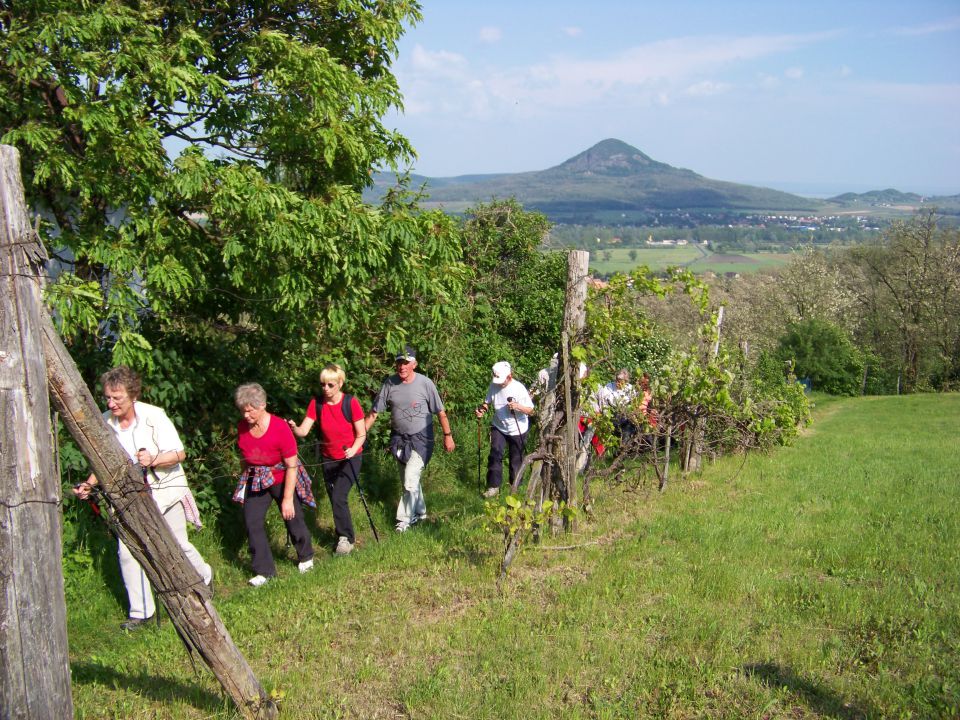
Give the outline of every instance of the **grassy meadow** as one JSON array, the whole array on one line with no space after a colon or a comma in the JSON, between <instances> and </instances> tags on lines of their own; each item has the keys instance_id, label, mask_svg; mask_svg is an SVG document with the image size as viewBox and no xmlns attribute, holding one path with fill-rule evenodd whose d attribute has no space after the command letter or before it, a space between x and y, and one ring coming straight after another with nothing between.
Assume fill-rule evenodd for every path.
<instances>
[{"instance_id":1,"label":"grassy meadow","mask_svg":"<svg viewBox=\"0 0 960 720\"><path fill-rule=\"evenodd\" d=\"M696 273L712 272L719 274L730 272L749 273L764 269L770 269L786 264L791 256L787 253L755 253L715 254L687 244L687 246L662 247L620 248L590 252L590 268L592 272L600 274L615 273L627 273L640 265L647 265L651 270L658 271L671 266L684 266ZM631 259L630 254L631 250L636 250L636 259Z\"/></svg>"},{"instance_id":2,"label":"grassy meadow","mask_svg":"<svg viewBox=\"0 0 960 720\"><path fill-rule=\"evenodd\" d=\"M818 398L815 424L792 446L764 455L722 459L694 477L673 479L663 494L648 480L594 484L593 516L580 519L577 532L523 548L502 588L494 582L503 542L485 526L477 479L477 431L473 422L454 427L459 450L433 460L425 483L430 520L400 536L391 530L398 483L391 459L371 452L362 475L382 541L376 544L355 492L352 507L360 545L350 557L334 559L330 506L322 501L316 519L317 567L301 577L273 516L280 576L260 589L250 588L243 540L215 522L195 536L217 573L216 608L263 683L281 700L281 717L290 718L876 718L956 718L960 712L960 394L855 399ZM201 666L195 675L170 623L129 634L117 630L126 608L111 543L96 529L83 537L66 537L68 625L77 718L233 718L213 676Z\"/></svg>"}]
</instances>

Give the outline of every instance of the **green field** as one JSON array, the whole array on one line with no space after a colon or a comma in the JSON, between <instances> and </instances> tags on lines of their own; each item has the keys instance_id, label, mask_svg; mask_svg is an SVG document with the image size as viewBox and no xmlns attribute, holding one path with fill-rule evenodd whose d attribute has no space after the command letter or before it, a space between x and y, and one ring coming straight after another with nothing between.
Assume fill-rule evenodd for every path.
<instances>
[{"instance_id":1,"label":"green field","mask_svg":"<svg viewBox=\"0 0 960 720\"><path fill-rule=\"evenodd\" d=\"M792 255L785 253L743 253L720 255L688 245L676 247L635 248L636 259L631 259L631 248L619 248L590 252L590 269L595 274L627 273L640 265L646 265L652 270L657 271L665 269L670 266L684 266L696 273L703 273L709 271L719 274L730 272L748 273L780 266L786 263Z\"/></svg>"},{"instance_id":2,"label":"green field","mask_svg":"<svg viewBox=\"0 0 960 720\"><path fill-rule=\"evenodd\" d=\"M322 504L317 522L318 562L314 572L300 577L289 557L279 562L281 576L261 589L247 588L245 548L211 522L196 538L217 569L217 605L234 639L264 683L281 698L284 718L879 718L956 718L960 707L960 394L822 401L814 424L791 448L713 463L699 476L674 480L661 495L648 482L594 485L594 514L573 534L523 548L501 593L494 580L503 543L484 527L482 504L477 495L476 433L472 421L455 427L459 449L431 464L425 485L431 520L401 536L389 531L398 486L390 459L370 457L363 476L383 538L375 544L356 496L353 509L361 546L349 558L331 558L332 532L329 507ZM230 718L233 714L208 671L195 676L170 624L123 635L116 627L125 615L114 550L102 535L93 531L81 547L68 535L65 554L73 690L78 718ZM283 555L282 526L276 525L277 553Z\"/></svg>"}]
</instances>

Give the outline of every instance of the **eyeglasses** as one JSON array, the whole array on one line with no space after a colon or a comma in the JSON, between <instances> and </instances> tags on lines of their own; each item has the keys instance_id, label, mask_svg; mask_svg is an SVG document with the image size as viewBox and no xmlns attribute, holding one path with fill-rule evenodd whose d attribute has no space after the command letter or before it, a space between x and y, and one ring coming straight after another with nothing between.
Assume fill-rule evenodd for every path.
<instances>
[{"instance_id":1,"label":"eyeglasses","mask_svg":"<svg viewBox=\"0 0 960 720\"><path fill-rule=\"evenodd\" d=\"M337 383L335 382L327 382L323 383L323 387L332 388L337 387Z\"/></svg>"}]
</instances>

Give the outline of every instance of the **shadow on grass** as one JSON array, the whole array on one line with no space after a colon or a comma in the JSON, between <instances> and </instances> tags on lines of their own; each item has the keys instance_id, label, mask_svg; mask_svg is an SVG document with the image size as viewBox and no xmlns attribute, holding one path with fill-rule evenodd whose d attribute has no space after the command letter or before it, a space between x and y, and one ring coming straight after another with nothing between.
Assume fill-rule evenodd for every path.
<instances>
[{"instance_id":1,"label":"shadow on grass","mask_svg":"<svg viewBox=\"0 0 960 720\"><path fill-rule=\"evenodd\" d=\"M175 699L184 702L206 713L212 713L226 708L227 702L221 695L203 689L195 684L189 684L146 673L123 673L97 663L87 662L72 662L70 666L73 685L100 685L128 690L138 695L150 698L159 702L168 703Z\"/></svg>"},{"instance_id":2,"label":"shadow on grass","mask_svg":"<svg viewBox=\"0 0 960 720\"><path fill-rule=\"evenodd\" d=\"M747 676L757 680L771 689L784 688L802 700L809 709L822 716L844 720L860 720L879 716L878 711L869 705L855 700L846 700L824 686L800 676L790 669L775 663L768 662L745 665L742 669Z\"/></svg>"}]
</instances>

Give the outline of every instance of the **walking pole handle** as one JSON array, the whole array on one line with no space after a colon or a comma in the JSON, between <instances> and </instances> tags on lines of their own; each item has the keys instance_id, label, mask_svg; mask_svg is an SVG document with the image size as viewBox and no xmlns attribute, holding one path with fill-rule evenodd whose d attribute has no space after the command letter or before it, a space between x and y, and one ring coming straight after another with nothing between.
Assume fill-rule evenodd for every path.
<instances>
[{"instance_id":1,"label":"walking pole handle","mask_svg":"<svg viewBox=\"0 0 960 720\"><path fill-rule=\"evenodd\" d=\"M149 485L148 476L148 469L146 465L141 465L142 476L145 485ZM147 448L140 447L142 448L138 448L138 452L145 452Z\"/></svg>"}]
</instances>

